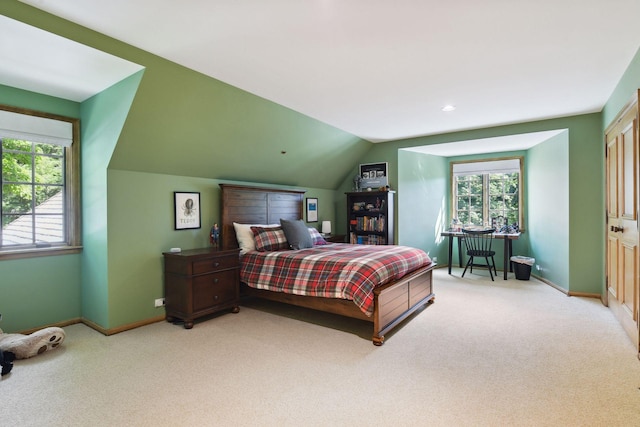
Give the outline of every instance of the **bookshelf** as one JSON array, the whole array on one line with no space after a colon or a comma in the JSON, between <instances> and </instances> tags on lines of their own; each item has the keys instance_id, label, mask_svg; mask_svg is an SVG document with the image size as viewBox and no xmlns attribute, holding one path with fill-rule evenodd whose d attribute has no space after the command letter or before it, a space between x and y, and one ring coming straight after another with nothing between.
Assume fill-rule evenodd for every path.
<instances>
[{"instance_id":1,"label":"bookshelf","mask_svg":"<svg viewBox=\"0 0 640 427\"><path fill-rule=\"evenodd\" d=\"M361 192L352 192L346 193L347 199L348 242L354 244L364 244L379 245L394 244L394 191L365 191Z\"/></svg>"}]
</instances>

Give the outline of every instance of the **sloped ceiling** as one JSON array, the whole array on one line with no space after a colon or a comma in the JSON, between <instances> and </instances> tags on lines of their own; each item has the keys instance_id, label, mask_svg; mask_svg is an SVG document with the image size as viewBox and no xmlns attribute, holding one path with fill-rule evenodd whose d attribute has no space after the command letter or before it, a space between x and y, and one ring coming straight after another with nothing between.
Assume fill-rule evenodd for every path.
<instances>
[{"instance_id":1,"label":"sloped ceiling","mask_svg":"<svg viewBox=\"0 0 640 427\"><path fill-rule=\"evenodd\" d=\"M29 4L180 64L287 107L369 141L384 141L600 111L640 45L640 3L636 0L547 0L506 2L502 0L444 2L439 0L381 2L368 0L336 1L192 0L184 3L171 0L22 0ZM458 109L444 113L440 108L451 103Z\"/></svg>"},{"instance_id":2,"label":"sloped ceiling","mask_svg":"<svg viewBox=\"0 0 640 427\"><path fill-rule=\"evenodd\" d=\"M78 102L85 100L142 69L142 66L48 32L4 16L0 14L0 84Z\"/></svg>"},{"instance_id":3,"label":"sloped ceiling","mask_svg":"<svg viewBox=\"0 0 640 427\"><path fill-rule=\"evenodd\" d=\"M13 74L8 73L0 75L0 84L82 102L85 119L95 112L118 105L119 91L128 74L144 68L144 77L131 95L133 99L112 155L107 159L109 168L141 172L332 189L337 187L371 145L356 136L272 102L174 63L32 8L15 0L0 3L0 17L7 25L8 34L0 40L0 51L10 61L0 61L0 68L15 66ZM107 120L99 124L106 130L112 130L114 123ZM42 59L51 61L43 64L38 63L38 53Z\"/></svg>"}]
</instances>

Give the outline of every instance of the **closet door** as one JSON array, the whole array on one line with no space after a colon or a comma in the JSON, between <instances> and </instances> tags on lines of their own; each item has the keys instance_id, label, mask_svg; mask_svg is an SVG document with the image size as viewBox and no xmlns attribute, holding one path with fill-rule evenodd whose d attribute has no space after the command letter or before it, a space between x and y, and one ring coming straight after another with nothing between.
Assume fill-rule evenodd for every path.
<instances>
[{"instance_id":1,"label":"closet door","mask_svg":"<svg viewBox=\"0 0 640 427\"><path fill-rule=\"evenodd\" d=\"M640 337L640 332L638 320L640 295L639 288L639 266L638 199L639 190L638 179L638 106L637 95L607 129L605 137L606 145L607 237L607 293L605 298L610 308L638 349Z\"/></svg>"}]
</instances>

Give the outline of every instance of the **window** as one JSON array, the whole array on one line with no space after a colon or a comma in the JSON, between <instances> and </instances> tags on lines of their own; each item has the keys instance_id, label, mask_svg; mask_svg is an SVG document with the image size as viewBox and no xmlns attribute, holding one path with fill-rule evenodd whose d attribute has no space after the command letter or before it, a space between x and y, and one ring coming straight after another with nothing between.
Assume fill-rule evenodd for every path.
<instances>
[{"instance_id":1,"label":"window","mask_svg":"<svg viewBox=\"0 0 640 427\"><path fill-rule=\"evenodd\" d=\"M452 217L464 225L489 226L498 228L504 225L517 224L522 229L523 217L521 200L522 180L522 158L513 158L500 160L467 162L452 162L452 192L453 208Z\"/></svg>"},{"instance_id":2,"label":"window","mask_svg":"<svg viewBox=\"0 0 640 427\"><path fill-rule=\"evenodd\" d=\"M79 121L75 119L4 106L0 105L0 171L2 176L0 217L2 224L0 231L0 259L57 254L64 252L78 252L80 247L79 186Z\"/></svg>"}]
</instances>

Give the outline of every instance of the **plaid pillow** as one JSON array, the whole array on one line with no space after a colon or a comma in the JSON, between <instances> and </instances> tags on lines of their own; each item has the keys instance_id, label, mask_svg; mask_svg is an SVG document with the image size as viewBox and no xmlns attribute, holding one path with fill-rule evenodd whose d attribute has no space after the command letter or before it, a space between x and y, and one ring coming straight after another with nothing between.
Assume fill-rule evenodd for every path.
<instances>
[{"instance_id":1,"label":"plaid pillow","mask_svg":"<svg viewBox=\"0 0 640 427\"><path fill-rule=\"evenodd\" d=\"M309 227L309 231L312 239L313 245L326 245L327 243L323 237L315 228Z\"/></svg>"},{"instance_id":2,"label":"plaid pillow","mask_svg":"<svg viewBox=\"0 0 640 427\"><path fill-rule=\"evenodd\" d=\"M256 250L261 252L268 251L275 251L289 249L289 244L281 227L266 228L254 226L252 226L251 229L254 235Z\"/></svg>"}]
</instances>

